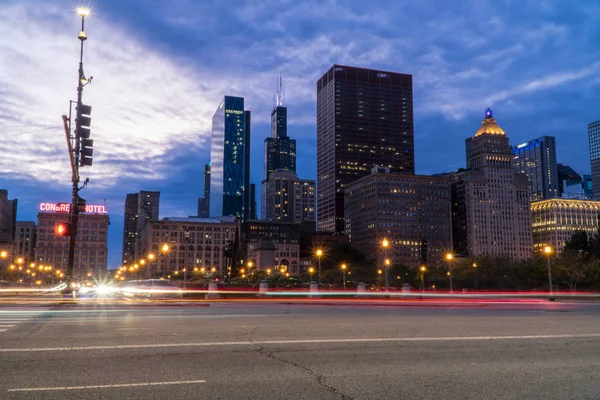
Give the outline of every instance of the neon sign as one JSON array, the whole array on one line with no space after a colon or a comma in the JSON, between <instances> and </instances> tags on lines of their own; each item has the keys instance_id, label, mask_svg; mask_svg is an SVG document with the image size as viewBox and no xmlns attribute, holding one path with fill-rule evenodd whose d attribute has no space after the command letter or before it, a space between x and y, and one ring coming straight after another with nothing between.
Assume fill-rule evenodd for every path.
<instances>
[{"instance_id":1,"label":"neon sign","mask_svg":"<svg viewBox=\"0 0 600 400\"><path fill-rule=\"evenodd\" d=\"M43 202L45 203L40 203L39 210L45 212L67 213L71 211L70 210L71 204L67 203L51 203ZM107 214L106 207L103 205L86 205L85 208L84 213L103 214Z\"/></svg>"},{"instance_id":2,"label":"neon sign","mask_svg":"<svg viewBox=\"0 0 600 400\"><path fill-rule=\"evenodd\" d=\"M226 109L225 111L226 113L237 114L243 114L243 111L241 110L236 110Z\"/></svg>"}]
</instances>

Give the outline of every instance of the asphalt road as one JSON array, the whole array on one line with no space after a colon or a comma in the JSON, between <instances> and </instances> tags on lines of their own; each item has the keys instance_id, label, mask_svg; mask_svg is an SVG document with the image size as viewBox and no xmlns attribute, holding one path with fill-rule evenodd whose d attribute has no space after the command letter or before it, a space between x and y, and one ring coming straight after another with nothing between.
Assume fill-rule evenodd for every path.
<instances>
[{"instance_id":1,"label":"asphalt road","mask_svg":"<svg viewBox=\"0 0 600 400\"><path fill-rule=\"evenodd\" d=\"M212 303L208 306L100 306L32 307L0 306L0 399L411 399L600 399L600 305L584 303L541 303L499 307L482 306L404 307L254 303Z\"/></svg>"}]
</instances>

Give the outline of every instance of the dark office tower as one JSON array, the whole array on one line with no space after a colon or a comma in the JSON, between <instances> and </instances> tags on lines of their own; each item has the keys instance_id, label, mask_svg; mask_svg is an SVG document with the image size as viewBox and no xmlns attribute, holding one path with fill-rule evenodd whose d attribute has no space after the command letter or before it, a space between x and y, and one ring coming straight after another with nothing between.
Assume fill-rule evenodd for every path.
<instances>
[{"instance_id":1,"label":"dark office tower","mask_svg":"<svg viewBox=\"0 0 600 400\"><path fill-rule=\"evenodd\" d=\"M250 113L244 111L244 98L229 96L225 96L215 113L212 120L211 153L210 214L212 218L223 216L236 216L240 219L244 217L245 193L245 185L249 184L249 175L247 159L249 136L249 121Z\"/></svg>"},{"instance_id":2,"label":"dark office tower","mask_svg":"<svg viewBox=\"0 0 600 400\"><path fill-rule=\"evenodd\" d=\"M156 191L140 191L139 193L127 194L125 204L124 223L123 246L123 264L128 264L134 262L144 256L139 254L139 239L144 229L151 220L157 220L159 217L159 206L160 192Z\"/></svg>"},{"instance_id":3,"label":"dark office tower","mask_svg":"<svg viewBox=\"0 0 600 400\"><path fill-rule=\"evenodd\" d=\"M412 75L344 66L336 64L317 81L317 222L318 230L324 232L342 232L344 228L344 187L362 177L370 174L371 169L377 166L387 167L392 172L401 172L414 174L414 141Z\"/></svg>"},{"instance_id":4,"label":"dark office tower","mask_svg":"<svg viewBox=\"0 0 600 400\"><path fill-rule=\"evenodd\" d=\"M135 258L135 251L137 232L137 222L138 200L138 193L131 194L127 194L126 197L124 213L124 230L123 239L122 262L124 264L128 264L133 262Z\"/></svg>"},{"instance_id":5,"label":"dark office tower","mask_svg":"<svg viewBox=\"0 0 600 400\"><path fill-rule=\"evenodd\" d=\"M588 124L588 134L590 151L591 171L592 178L593 200L600 200L600 120L592 123Z\"/></svg>"},{"instance_id":6,"label":"dark office tower","mask_svg":"<svg viewBox=\"0 0 600 400\"><path fill-rule=\"evenodd\" d=\"M205 165L204 170L204 197L198 198L197 216L201 218L209 218L210 212L210 174L211 169L210 163Z\"/></svg>"},{"instance_id":7,"label":"dark office tower","mask_svg":"<svg viewBox=\"0 0 600 400\"><path fill-rule=\"evenodd\" d=\"M265 155L264 166L264 179L267 180L270 174L276 170L283 170L296 171L296 141L288 137L287 132L287 107L284 106L284 100L282 82L281 76L278 80L278 88L276 97L274 107L271 113L271 137L264 140L264 151Z\"/></svg>"},{"instance_id":8,"label":"dark office tower","mask_svg":"<svg viewBox=\"0 0 600 400\"><path fill-rule=\"evenodd\" d=\"M557 164L558 178L559 197L562 197L568 187L575 186L579 186L583 187L583 180L582 176L569 166L561 164Z\"/></svg>"},{"instance_id":9,"label":"dark office tower","mask_svg":"<svg viewBox=\"0 0 600 400\"><path fill-rule=\"evenodd\" d=\"M526 174L531 184L531 190L530 201L536 201L549 199L559 196L559 186L556 157L556 147L555 138L551 136L544 136L512 147L513 155L513 166L516 172Z\"/></svg>"}]
</instances>

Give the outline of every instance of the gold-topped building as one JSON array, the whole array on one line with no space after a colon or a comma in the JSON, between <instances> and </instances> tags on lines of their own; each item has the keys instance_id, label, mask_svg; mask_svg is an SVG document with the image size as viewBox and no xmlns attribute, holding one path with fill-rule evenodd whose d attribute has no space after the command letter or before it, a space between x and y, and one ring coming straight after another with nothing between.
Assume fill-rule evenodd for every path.
<instances>
[{"instance_id":1,"label":"gold-topped building","mask_svg":"<svg viewBox=\"0 0 600 400\"><path fill-rule=\"evenodd\" d=\"M559 253L564 249L565 242L571 238L574 232L579 231L584 231L590 234L595 234L599 226L600 201L567 199L563 198L555 198L547 200L539 201L531 203L532 223L534 248L536 252L542 251L545 246L549 246Z\"/></svg>"},{"instance_id":2,"label":"gold-topped building","mask_svg":"<svg viewBox=\"0 0 600 400\"><path fill-rule=\"evenodd\" d=\"M452 174L453 181L452 186L453 244L454 252L458 255L473 257L485 256L506 257L515 260L527 259L533 256L533 246L529 197L530 185L526 174L515 173L512 164L512 152L508 138L493 117L492 110L488 108L485 112L485 118L474 136L466 139L467 170Z\"/></svg>"}]
</instances>

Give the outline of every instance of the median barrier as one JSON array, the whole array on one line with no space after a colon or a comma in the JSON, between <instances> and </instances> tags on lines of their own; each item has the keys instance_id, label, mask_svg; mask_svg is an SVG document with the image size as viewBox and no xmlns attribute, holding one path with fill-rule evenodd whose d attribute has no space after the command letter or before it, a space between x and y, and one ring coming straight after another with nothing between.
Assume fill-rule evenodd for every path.
<instances>
[{"instance_id":1,"label":"median barrier","mask_svg":"<svg viewBox=\"0 0 600 400\"><path fill-rule=\"evenodd\" d=\"M205 297L207 299L218 299L222 296L218 293L218 283L215 281L210 281L208 287L208 292Z\"/></svg>"}]
</instances>

